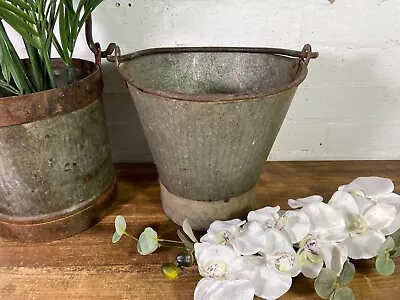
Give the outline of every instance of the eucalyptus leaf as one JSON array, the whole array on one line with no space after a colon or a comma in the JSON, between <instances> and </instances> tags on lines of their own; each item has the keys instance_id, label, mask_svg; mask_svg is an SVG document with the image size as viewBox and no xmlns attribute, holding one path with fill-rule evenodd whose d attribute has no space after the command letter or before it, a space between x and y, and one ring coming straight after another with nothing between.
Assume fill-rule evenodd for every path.
<instances>
[{"instance_id":1,"label":"eucalyptus leaf","mask_svg":"<svg viewBox=\"0 0 400 300\"><path fill-rule=\"evenodd\" d=\"M193 232L188 220L186 219L184 219L182 227L184 232L194 243L199 242L193 233Z\"/></svg>"},{"instance_id":2,"label":"eucalyptus leaf","mask_svg":"<svg viewBox=\"0 0 400 300\"><path fill-rule=\"evenodd\" d=\"M392 234L391 233L391 237L393 238L395 245L396 250L398 248L400 248L400 229L398 230Z\"/></svg>"},{"instance_id":3,"label":"eucalyptus leaf","mask_svg":"<svg viewBox=\"0 0 400 300\"><path fill-rule=\"evenodd\" d=\"M156 250L158 249L159 245L158 240L158 236L156 231L150 227L147 227L141 234L138 239L137 248L138 252L142 255L147 255L152 253Z\"/></svg>"},{"instance_id":4,"label":"eucalyptus leaf","mask_svg":"<svg viewBox=\"0 0 400 300\"><path fill-rule=\"evenodd\" d=\"M326 268L322 268L320 272L314 283L314 287L316 292L318 296L324 299L328 299L329 297L334 291L337 285L337 277L335 272L330 269Z\"/></svg>"},{"instance_id":5,"label":"eucalyptus leaf","mask_svg":"<svg viewBox=\"0 0 400 300\"><path fill-rule=\"evenodd\" d=\"M395 264L393 260L390 257L389 253L385 251L380 251L376 259L375 265L378 273L383 276L389 276L393 274L395 269Z\"/></svg>"},{"instance_id":6,"label":"eucalyptus leaf","mask_svg":"<svg viewBox=\"0 0 400 300\"><path fill-rule=\"evenodd\" d=\"M391 251L395 249L395 243L394 239L390 236L388 236L384 243L382 245L380 249L380 250L384 250Z\"/></svg>"},{"instance_id":7,"label":"eucalyptus leaf","mask_svg":"<svg viewBox=\"0 0 400 300\"><path fill-rule=\"evenodd\" d=\"M180 239L184 244L186 248L186 249L190 250L194 249L194 244L190 241L189 240L183 232L179 229L177 230L177 234Z\"/></svg>"},{"instance_id":8,"label":"eucalyptus leaf","mask_svg":"<svg viewBox=\"0 0 400 300\"><path fill-rule=\"evenodd\" d=\"M348 260L344 263L343 268L338 278L337 277L337 282L342 286L349 284L353 279L355 274L355 266Z\"/></svg>"},{"instance_id":9,"label":"eucalyptus leaf","mask_svg":"<svg viewBox=\"0 0 400 300\"><path fill-rule=\"evenodd\" d=\"M121 239L121 235L118 234L118 232L114 232L112 239L112 243L116 243Z\"/></svg>"},{"instance_id":10,"label":"eucalyptus leaf","mask_svg":"<svg viewBox=\"0 0 400 300\"><path fill-rule=\"evenodd\" d=\"M390 252L391 255L390 256L395 258L396 257L400 257L400 249L397 249Z\"/></svg>"},{"instance_id":11,"label":"eucalyptus leaf","mask_svg":"<svg viewBox=\"0 0 400 300\"><path fill-rule=\"evenodd\" d=\"M118 234L122 236L124 233L126 229L126 222L123 216L119 215L115 218L115 229Z\"/></svg>"},{"instance_id":12,"label":"eucalyptus leaf","mask_svg":"<svg viewBox=\"0 0 400 300\"><path fill-rule=\"evenodd\" d=\"M340 288L339 288L335 291L334 296L330 299L335 300L354 300L355 298L353 292L350 288L346 287L342 287Z\"/></svg>"}]
</instances>

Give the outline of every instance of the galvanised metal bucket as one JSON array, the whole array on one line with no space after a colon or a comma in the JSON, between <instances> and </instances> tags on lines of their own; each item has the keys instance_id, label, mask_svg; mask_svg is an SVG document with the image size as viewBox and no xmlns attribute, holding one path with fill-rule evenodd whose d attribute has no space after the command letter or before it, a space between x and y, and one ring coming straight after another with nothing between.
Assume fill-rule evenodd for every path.
<instances>
[{"instance_id":1,"label":"galvanised metal bucket","mask_svg":"<svg viewBox=\"0 0 400 300\"><path fill-rule=\"evenodd\" d=\"M98 222L105 214L111 202L116 180L114 168L112 164L105 120L101 98L103 86L100 68L94 63L77 59L73 61L75 74L79 80L61 88L20 96L0 98L0 234L5 237L18 239L22 241L48 241L67 237L82 231ZM61 60L52 60L60 75L57 79L61 79L66 70Z\"/></svg>"},{"instance_id":2,"label":"galvanised metal bucket","mask_svg":"<svg viewBox=\"0 0 400 300\"><path fill-rule=\"evenodd\" d=\"M176 223L181 225L184 219L188 219L194 229L206 229L212 221L241 217L253 208L255 200L255 186L260 174L263 164L270 151L293 98L297 87L306 77L308 61L319 54L312 52L310 46L306 45L302 51L265 48L165 48L145 50L122 56L116 56L119 70L127 82L158 170L161 189L161 198L165 213Z\"/></svg>"}]
</instances>

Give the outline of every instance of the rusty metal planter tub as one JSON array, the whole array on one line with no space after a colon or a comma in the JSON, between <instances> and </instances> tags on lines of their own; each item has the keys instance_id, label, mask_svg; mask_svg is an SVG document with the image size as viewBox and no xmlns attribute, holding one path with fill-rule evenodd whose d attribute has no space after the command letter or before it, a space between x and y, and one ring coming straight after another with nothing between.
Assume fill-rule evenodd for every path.
<instances>
[{"instance_id":1,"label":"rusty metal planter tub","mask_svg":"<svg viewBox=\"0 0 400 300\"><path fill-rule=\"evenodd\" d=\"M42 242L64 238L85 230L99 221L105 214L113 198L116 183L114 167L112 163L101 97L103 86L100 68L95 64L88 61L74 59L74 72L79 80L60 88L26 95L0 98L0 233L3 237L26 241ZM53 63L60 75L59 80L65 73L65 68L60 60L54 59Z\"/></svg>"},{"instance_id":2,"label":"rusty metal planter tub","mask_svg":"<svg viewBox=\"0 0 400 300\"><path fill-rule=\"evenodd\" d=\"M212 221L246 216L247 212L254 208L256 195L255 186L260 174L263 163L269 154L298 86L306 78L308 62L319 55L311 51L311 47L307 44L302 51L268 48L164 48L143 50L131 54L120 56L116 46L116 61L120 72L127 82L158 170L161 189L161 199L165 213L176 223L181 225L184 219L188 219L194 229L206 229Z\"/></svg>"}]
</instances>

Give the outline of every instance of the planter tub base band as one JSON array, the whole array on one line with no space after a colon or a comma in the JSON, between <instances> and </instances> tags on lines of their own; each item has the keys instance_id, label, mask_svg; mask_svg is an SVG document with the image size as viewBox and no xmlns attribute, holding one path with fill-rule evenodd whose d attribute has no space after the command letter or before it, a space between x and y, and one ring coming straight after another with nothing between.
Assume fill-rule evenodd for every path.
<instances>
[{"instance_id":1,"label":"planter tub base band","mask_svg":"<svg viewBox=\"0 0 400 300\"><path fill-rule=\"evenodd\" d=\"M164 211L169 218L175 223L181 226L184 220L187 219L194 230L207 230L210 224L215 220L227 220L235 218L245 218L250 210L254 209L256 200L256 188L255 186L249 191L241 195L224 200L212 201L199 201L180 197L168 191L166 187L160 182L161 192L161 199Z\"/></svg>"},{"instance_id":2,"label":"planter tub base band","mask_svg":"<svg viewBox=\"0 0 400 300\"><path fill-rule=\"evenodd\" d=\"M81 232L89 228L100 221L106 214L109 208L116 196L117 190L116 178L107 190L91 201L89 205L75 210L69 214L57 219L45 220L34 222L13 222L9 220L0 219L0 236L9 239L16 240L22 242L48 242L69 237Z\"/></svg>"}]
</instances>

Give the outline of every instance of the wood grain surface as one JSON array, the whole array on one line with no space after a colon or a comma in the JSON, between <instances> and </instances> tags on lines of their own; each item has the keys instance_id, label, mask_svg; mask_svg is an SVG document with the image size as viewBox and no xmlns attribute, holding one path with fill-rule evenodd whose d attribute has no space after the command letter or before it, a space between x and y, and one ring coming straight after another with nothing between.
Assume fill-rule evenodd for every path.
<instances>
[{"instance_id":1,"label":"wood grain surface","mask_svg":"<svg viewBox=\"0 0 400 300\"><path fill-rule=\"evenodd\" d=\"M120 213L126 218L128 231L137 236L146 226L152 226L164 238L176 238L175 232L178 227L166 218L162 210L159 197L159 189L155 167L150 164L135 164L133 165L118 165L119 181L117 201L104 219L92 228L71 238L46 244L26 244L0 239L0 299L167 299L192 299L195 286L200 277L194 266L175 281L168 281L161 276L160 267L163 262L174 261L177 250L164 248L149 256L139 256L134 241L124 238L117 244L111 244L111 237L114 231L114 217ZM398 186L397 192L400 192L400 161L334 161L330 162L267 162L258 185L258 203L260 207L268 205L279 205L287 209L287 199L303 197L314 194L321 194L327 201L339 185L347 183L359 176L381 176L391 178ZM391 277L380 277L374 269L374 260L356 262L357 274L350 286L354 291L357 299L400 299L400 267ZM313 289L313 281L300 276L295 279L291 291L281 299L318 299Z\"/></svg>"}]
</instances>

